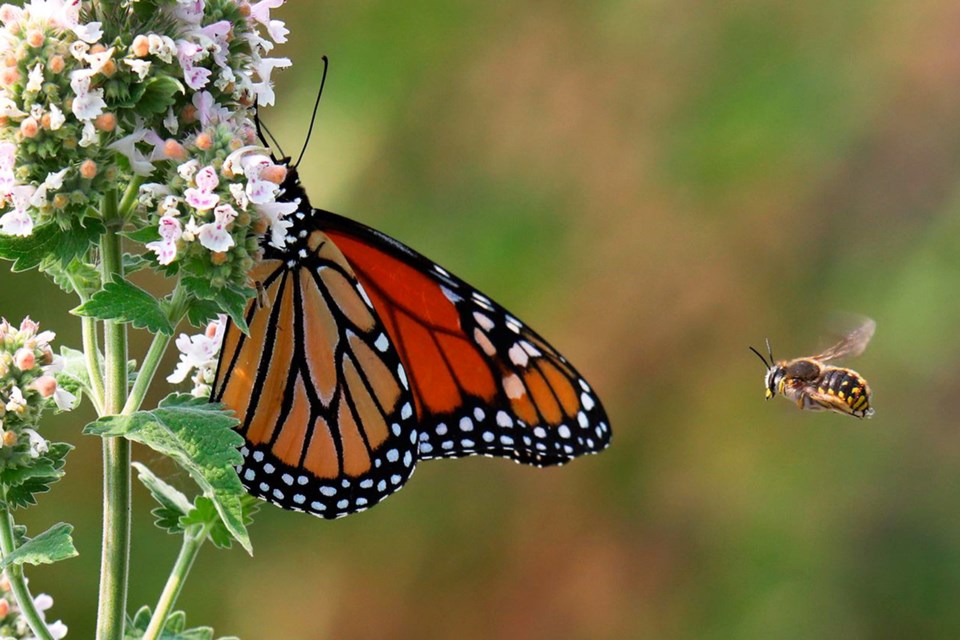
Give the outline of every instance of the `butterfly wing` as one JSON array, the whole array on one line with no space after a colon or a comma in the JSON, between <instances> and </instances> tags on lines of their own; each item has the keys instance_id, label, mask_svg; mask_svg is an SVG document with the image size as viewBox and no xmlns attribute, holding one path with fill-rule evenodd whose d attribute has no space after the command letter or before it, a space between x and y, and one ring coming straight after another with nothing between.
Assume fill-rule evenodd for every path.
<instances>
[{"instance_id":1,"label":"butterfly wing","mask_svg":"<svg viewBox=\"0 0 960 640\"><path fill-rule=\"evenodd\" d=\"M247 307L248 337L231 323L224 337L212 398L234 410L241 423L238 429L246 440L240 478L250 493L288 509L306 511L330 519L367 509L400 488L412 473L417 456L417 432L411 392L402 365L380 319L346 259L330 239L314 229L282 256L273 251L250 274L262 294ZM296 259L269 259L293 255Z\"/></svg>"},{"instance_id":2,"label":"butterfly wing","mask_svg":"<svg viewBox=\"0 0 960 640\"><path fill-rule=\"evenodd\" d=\"M403 363L412 389L420 432L419 456L424 459L481 455L513 458L518 462L540 466L562 464L579 455L599 452L609 444L611 432L604 409L586 381L554 348L499 305L441 267L392 238L359 223L332 213L316 210L317 223L346 256L380 316L386 330Z\"/></svg>"}]
</instances>

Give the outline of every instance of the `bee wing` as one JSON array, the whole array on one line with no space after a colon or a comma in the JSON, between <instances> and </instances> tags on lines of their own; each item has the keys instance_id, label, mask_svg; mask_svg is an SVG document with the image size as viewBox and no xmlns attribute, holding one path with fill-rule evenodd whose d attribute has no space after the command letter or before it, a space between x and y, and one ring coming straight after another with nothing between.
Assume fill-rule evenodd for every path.
<instances>
[{"instance_id":1,"label":"bee wing","mask_svg":"<svg viewBox=\"0 0 960 640\"><path fill-rule=\"evenodd\" d=\"M862 354L874 334L876 327L876 322L869 318L863 318L861 324L854 330L845 335L841 340L820 354L812 357L823 362L845 358L852 358Z\"/></svg>"}]
</instances>

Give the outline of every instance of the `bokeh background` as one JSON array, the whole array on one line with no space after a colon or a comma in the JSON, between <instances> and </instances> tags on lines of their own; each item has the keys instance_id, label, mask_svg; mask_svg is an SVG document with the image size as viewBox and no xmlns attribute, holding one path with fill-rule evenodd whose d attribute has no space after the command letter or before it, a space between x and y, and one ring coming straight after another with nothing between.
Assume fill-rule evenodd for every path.
<instances>
[{"instance_id":1,"label":"bokeh background","mask_svg":"<svg viewBox=\"0 0 960 640\"><path fill-rule=\"evenodd\" d=\"M332 58L329 82L302 174L314 204L356 217L407 242L485 290L554 341L595 385L613 421L614 445L604 454L543 472L485 458L423 464L407 489L370 512L331 523L265 506L252 531L256 552L203 550L180 602L192 620L247 639L502 639L960 638L960 56L960 4L946 0L742 0L524 0L292 1L278 13L293 30L282 50L296 65L277 76L278 107L264 117L290 153L303 141L325 53ZM826 321L836 310L872 315L880 327L870 350L853 364L873 385L877 414L871 421L799 412L783 400L763 403L762 367L746 347L770 336L779 357L809 355L828 340ZM73 638L92 638L100 536L99 441L78 435L91 413L86 409L53 422L49 432L77 444L65 480L22 518L36 530L60 519L75 523L80 558L31 572L33 589L51 592ZM155 603L179 542L151 527L151 500L137 485L130 606ZM29 312L71 344L79 343L77 320L65 314L75 303L35 274L12 276L3 267L0 312L15 319ZM189 488L189 480L140 448L135 455Z\"/></svg>"}]
</instances>

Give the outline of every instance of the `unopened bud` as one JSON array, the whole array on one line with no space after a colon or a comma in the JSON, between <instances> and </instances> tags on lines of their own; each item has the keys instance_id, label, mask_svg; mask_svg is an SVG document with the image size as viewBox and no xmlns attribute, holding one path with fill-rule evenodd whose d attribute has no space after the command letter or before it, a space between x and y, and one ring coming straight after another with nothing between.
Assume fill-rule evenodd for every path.
<instances>
[{"instance_id":1,"label":"unopened bud","mask_svg":"<svg viewBox=\"0 0 960 640\"><path fill-rule=\"evenodd\" d=\"M131 46L131 50L135 56L142 58L147 56L149 53L149 41L147 37L143 35L136 35Z\"/></svg>"},{"instance_id":2,"label":"unopened bud","mask_svg":"<svg viewBox=\"0 0 960 640\"><path fill-rule=\"evenodd\" d=\"M6 618L10 612L10 605L8 601L4 598L5 599L0 599L0 619Z\"/></svg>"},{"instance_id":3,"label":"unopened bud","mask_svg":"<svg viewBox=\"0 0 960 640\"><path fill-rule=\"evenodd\" d=\"M90 47L89 53L94 54L101 53L106 51L106 47L101 43L97 43Z\"/></svg>"},{"instance_id":4,"label":"unopened bud","mask_svg":"<svg viewBox=\"0 0 960 640\"><path fill-rule=\"evenodd\" d=\"M286 167L282 165L270 165L263 168L260 173L260 178L278 185L282 183L286 177L287 173Z\"/></svg>"},{"instance_id":5,"label":"unopened bud","mask_svg":"<svg viewBox=\"0 0 960 640\"><path fill-rule=\"evenodd\" d=\"M116 63L112 60L108 60L101 66L100 73L106 77L112 77L116 72L117 68Z\"/></svg>"},{"instance_id":6,"label":"unopened bud","mask_svg":"<svg viewBox=\"0 0 960 640\"><path fill-rule=\"evenodd\" d=\"M16 444L18 439L17 434L13 431L4 431L0 440L2 440L3 446L12 446Z\"/></svg>"},{"instance_id":7,"label":"unopened bud","mask_svg":"<svg viewBox=\"0 0 960 640\"><path fill-rule=\"evenodd\" d=\"M191 123L196 121L197 117L197 109L191 104L187 104L181 111L181 120L185 123Z\"/></svg>"},{"instance_id":8,"label":"unopened bud","mask_svg":"<svg viewBox=\"0 0 960 640\"><path fill-rule=\"evenodd\" d=\"M39 126L36 120L32 117L28 117L21 122L20 131L25 138L34 138L37 134L39 130Z\"/></svg>"},{"instance_id":9,"label":"unopened bud","mask_svg":"<svg viewBox=\"0 0 960 640\"><path fill-rule=\"evenodd\" d=\"M112 132L115 128L117 123L117 119L115 115L111 113L104 113L94 118L94 125L98 130L106 132Z\"/></svg>"},{"instance_id":10,"label":"unopened bud","mask_svg":"<svg viewBox=\"0 0 960 640\"><path fill-rule=\"evenodd\" d=\"M21 371L28 371L34 368L36 361L35 355L32 349L21 348L16 351L14 358L14 365Z\"/></svg>"},{"instance_id":11,"label":"unopened bud","mask_svg":"<svg viewBox=\"0 0 960 640\"><path fill-rule=\"evenodd\" d=\"M203 132L198 134L196 138L195 143L198 149L205 151L210 149L213 144L213 139L207 132Z\"/></svg>"},{"instance_id":12,"label":"unopened bud","mask_svg":"<svg viewBox=\"0 0 960 640\"><path fill-rule=\"evenodd\" d=\"M169 139L164 142L164 154L169 158L179 161L185 160L187 156L187 151L184 146L175 140Z\"/></svg>"},{"instance_id":13,"label":"unopened bud","mask_svg":"<svg viewBox=\"0 0 960 640\"><path fill-rule=\"evenodd\" d=\"M94 178L96 176L98 169L97 165L92 159L88 159L81 163L80 168L80 173L82 177L89 180Z\"/></svg>"},{"instance_id":14,"label":"unopened bud","mask_svg":"<svg viewBox=\"0 0 960 640\"><path fill-rule=\"evenodd\" d=\"M69 203L69 199L67 195L60 193L55 194L53 199L52 204L55 209L64 209Z\"/></svg>"},{"instance_id":15,"label":"unopened bud","mask_svg":"<svg viewBox=\"0 0 960 640\"><path fill-rule=\"evenodd\" d=\"M55 55L50 58L47 69L48 68L52 73L57 74L61 73L65 67L65 61L62 55Z\"/></svg>"},{"instance_id":16,"label":"unopened bud","mask_svg":"<svg viewBox=\"0 0 960 640\"><path fill-rule=\"evenodd\" d=\"M29 31L26 38L27 42L31 47L38 48L42 46L45 40L44 35L40 30L33 29Z\"/></svg>"},{"instance_id":17,"label":"unopened bud","mask_svg":"<svg viewBox=\"0 0 960 640\"><path fill-rule=\"evenodd\" d=\"M211 263L217 266L219 266L223 264L227 261L228 255L226 252L213 252L211 255Z\"/></svg>"},{"instance_id":18,"label":"unopened bud","mask_svg":"<svg viewBox=\"0 0 960 640\"><path fill-rule=\"evenodd\" d=\"M47 375L43 375L34 381L33 386L44 398L48 398L53 395L57 388L57 381L53 376Z\"/></svg>"},{"instance_id":19,"label":"unopened bud","mask_svg":"<svg viewBox=\"0 0 960 640\"><path fill-rule=\"evenodd\" d=\"M20 80L20 74L19 69L15 66L12 67L6 67L0 74L0 82L5 86L11 86Z\"/></svg>"}]
</instances>

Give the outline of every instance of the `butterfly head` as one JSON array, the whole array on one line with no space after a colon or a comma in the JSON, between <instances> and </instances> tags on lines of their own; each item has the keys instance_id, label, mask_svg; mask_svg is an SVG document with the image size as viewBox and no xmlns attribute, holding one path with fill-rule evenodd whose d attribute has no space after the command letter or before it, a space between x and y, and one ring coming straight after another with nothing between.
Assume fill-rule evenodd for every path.
<instances>
[{"instance_id":1,"label":"butterfly head","mask_svg":"<svg viewBox=\"0 0 960 640\"><path fill-rule=\"evenodd\" d=\"M281 195L279 199L286 201L294 200L299 198L303 204L309 205L309 201L300 180L298 172L296 167L290 163L290 157L283 157L277 163L285 167L287 171L286 175L281 185Z\"/></svg>"}]
</instances>

